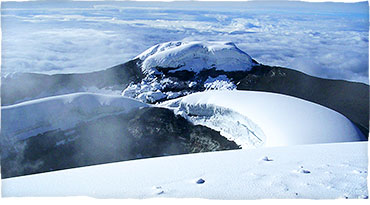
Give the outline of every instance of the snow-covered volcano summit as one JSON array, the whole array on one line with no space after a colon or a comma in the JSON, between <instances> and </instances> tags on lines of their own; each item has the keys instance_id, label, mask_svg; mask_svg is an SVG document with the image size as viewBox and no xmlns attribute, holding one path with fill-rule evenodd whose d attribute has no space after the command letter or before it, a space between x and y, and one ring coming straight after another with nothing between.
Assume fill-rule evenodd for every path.
<instances>
[{"instance_id":1,"label":"snow-covered volcano summit","mask_svg":"<svg viewBox=\"0 0 370 205\"><path fill-rule=\"evenodd\" d=\"M235 82L243 77L249 71L258 63L251 58L248 54L236 47L235 43L229 42L208 42L194 41L190 42L174 41L155 45L136 57L137 63L140 68L143 75L143 79L140 83L130 84L121 94L125 96L138 99L144 102L153 103L175 98L195 92L207 90L231 90L236 89Z\"/></svg>"},{"instance_id":2,"label":"snow-covered volcano summit","mask_svg":"<svg viewBox=\"0 0 370 205\"><path fill-rule=\"evenodd\" d=\"M148 73L155 72L157 68L171 68L171 72L174 72L184 70L192 71L197 73L205 69L215 68L216 70L231 71L249 71L254 64L251 57L248 54L236 47L235 43L229 42L207 42L195 41L189 42L173 41L155 45L136 57L143 61L142 66L143 71Z\"/></svg>"}]
</instances>

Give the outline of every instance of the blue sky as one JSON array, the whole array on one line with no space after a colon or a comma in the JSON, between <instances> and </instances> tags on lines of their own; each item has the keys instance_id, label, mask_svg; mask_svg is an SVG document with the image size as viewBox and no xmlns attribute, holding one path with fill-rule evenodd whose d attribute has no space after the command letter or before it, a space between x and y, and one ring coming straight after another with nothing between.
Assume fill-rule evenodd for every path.
<instances>
[{"instance_id":1,"label":"blue sky","mask_svg":"<svg viewBox=\"0 0 370 205\"><path fill-rule=\"evenodd\" d=\"M54 73L85 72L100 70L125 62L155 44L175 40L213 40L232 41L260 63L291 68L316 76L335 79L343 79L368 83L368 38L369 20L367 3L314 3L292 2L166 2L13 2L2 2L2 30L3 34L2 57L2 74L13 72L31 72Z\"/></svg>"}]
</instances>

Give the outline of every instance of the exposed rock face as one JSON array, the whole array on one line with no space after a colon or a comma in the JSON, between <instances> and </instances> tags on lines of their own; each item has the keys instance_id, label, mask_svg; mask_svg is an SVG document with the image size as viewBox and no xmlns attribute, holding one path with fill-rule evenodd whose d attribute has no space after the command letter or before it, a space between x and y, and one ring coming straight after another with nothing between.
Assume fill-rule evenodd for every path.
<instances>
[{"instance_id":1,"label":"exposed rock face","mask_svg":"<svg viewBox=\"0 0 370 205\"><path fill-rule=\"evenodd\" d=\"M11 152L7 154L8 158L1 158L2 178L5 178L30 174L91 165L105 163L160 156L192 153L223 150L237 149L241 148L233 142L228 140L215 131L206 127L199 125L195 126L182 117L174 115L172 111L162 108L147 107L147 108L136 109L127 114L113 115L85 123L81 123L72 129L64 130L55 130L46 132L29 138L16 144Z\"/></svg>"}]
</instances>

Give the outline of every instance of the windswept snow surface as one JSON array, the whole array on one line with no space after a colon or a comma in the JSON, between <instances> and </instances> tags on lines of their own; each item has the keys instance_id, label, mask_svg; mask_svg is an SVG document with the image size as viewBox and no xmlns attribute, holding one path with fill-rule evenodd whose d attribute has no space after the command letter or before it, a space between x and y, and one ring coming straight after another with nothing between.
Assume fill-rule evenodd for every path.
<instances>
[{"instance_id":1,"label":"windswept snow surface","mask_svg":"<svg viewBox=\"0 0 370 205\"><path fill-rule=\"evenodd\" d=\"M143 59L142 68L145 73L153 73L157 67L166 68L172 68L171 72L174 72L184 70L192 71L197 73L204 69L216 68L216 70L233 71L249 71L254 64L251 58L248 54L237 48L235 44L231 42L222 42L192 41L188 42L184 41L171 41L153 46L135 58Z\"/></svg>"},{"instance_id":2,"label":"windswept snow surface","mask_svg":"<svg viewBox=\"0 0 370 205\"><path fill-rule=\"evenodd\" d=\"M174 109L175 113L185 117L194 123L204 125L221 132L221 134L245 148L246 147L273 146L281 146L318 143L347 142L365 140L365 138L354 124L341 114L323 106L293 97L284 95L264 92L246 91L209 91L196 93L177 99L165 102L161 106Z\"/></svg>"},{"instance_id":3,"label":"windswept snow surface","mask_svg":"<svg viewBox=\"0 0 370 205\"><path fill-rule=\"evenodd\" d=\"M107 115L112 114L118 114L123 112L127 112L135 108L149 106L146 104L136 100L120 96L88 93L75 93L73 94L61 95L23 102L18 104L8 106L4 106L1 108L2 116L2 139L2 143L14 141L37 135L49 130L60 129L67 129L72 127L79 123Z\"/></svg>"},{"instance_id":4,"label":"windswept snow surface","mask_svg":"<svg viewBox=\"0 0 370 205\"><path fill-rule=\"evenodd\" d=\"M338 198L368 198L367 183L367 142L356 142L352 143L337 143L267 148L213 152L146 159L107 164L25 176L2 180L2 197L33 196L89 196L103 198L129 198L176 197L222 199L250 199L283 198L333 199Z\"/></svg>"}]
</instances>

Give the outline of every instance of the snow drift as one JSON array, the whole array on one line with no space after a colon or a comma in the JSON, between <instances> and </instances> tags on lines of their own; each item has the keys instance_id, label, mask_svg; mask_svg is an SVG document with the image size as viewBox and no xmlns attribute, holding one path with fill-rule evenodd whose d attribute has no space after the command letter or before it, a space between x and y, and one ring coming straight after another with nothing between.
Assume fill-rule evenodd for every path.
<instances>
[{"instance_id":1,"label":"snow drift","mask_svg":"<svg viewBox=\"0 0 370 205\"><path fill-rule=\"evenodd\" d=\"M44 98L25 102L8 106L4 106L1 108L2 116L2 139L4 144L7 141L16 141L42 133L49 130L62 129L67 129L76 125L77 123L101 117L105 115L127 112L135 108L149 106L146 104L135 100L120 96L116 96L88 93L73 93L75 94L70 94Z\"/></svg>"},{"instance_id":2,"label":"snow drift","mask_svg":"<svg viewBox=\"0 0 370 205\"><path fill-rule=\"evenodd\" d=\"M358 142L354 143L338 143L295 146L212 152L146 159L100 165L32 175L13 178L2 180L2 197L30 196L34 197L67 196L89 196L103 198L124 198L181 197L220 199L247 199L290 198L329 199L342 198L368 198L367 185L367 142Z\"/></svg>"},{"instance_id":3,"label":"snow drift","mask_svg":"<svg viewBox=\"0 0 370 205\"><path fill-rule=\"evenodd\" d=\"M208 91L193 94L173 100L165 102L160 105L173 109L176 113L185 117L196 124L204 125L219 131L227 138L234 141L243 147L274 146L278 146L319 143L346 142L365 140L365 138L353 123L341 114L323 106L293 97L283 95L264 92L246 91Z\"/></svg>"}]
</instances>

